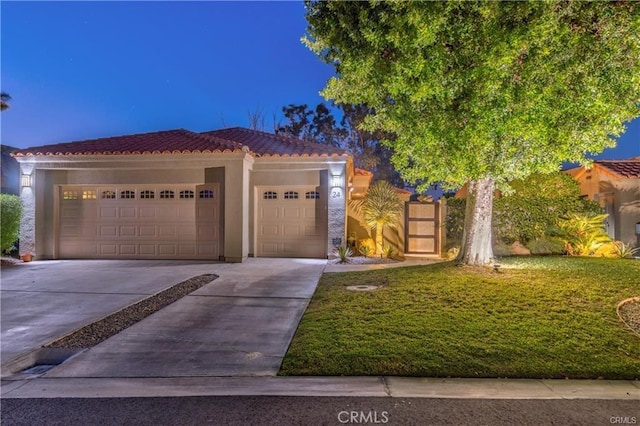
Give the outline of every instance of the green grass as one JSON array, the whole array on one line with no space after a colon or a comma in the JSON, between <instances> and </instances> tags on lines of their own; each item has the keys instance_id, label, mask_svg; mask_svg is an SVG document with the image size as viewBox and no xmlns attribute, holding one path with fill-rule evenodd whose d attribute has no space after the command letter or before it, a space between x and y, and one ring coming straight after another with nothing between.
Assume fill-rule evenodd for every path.
<instances>
[{"instance_id":1,"label":"green grass","mask_svg":"<svg viewBox=\"0 0 640 426\"><path fill-rule=\"evenodd\" d=\"M444 377L577 378L640 379L640 339L625 327L615 314L618 301L640 294L640 261L591 258L532 257L505 259L499 273L487 268L459 267L450 262L431 265L362 272L325 274L303 318L282 365L280 375L390 375ZM383 285L373 292L352 292L345 289L348 285Z\"/></svg>"}]
</instances>

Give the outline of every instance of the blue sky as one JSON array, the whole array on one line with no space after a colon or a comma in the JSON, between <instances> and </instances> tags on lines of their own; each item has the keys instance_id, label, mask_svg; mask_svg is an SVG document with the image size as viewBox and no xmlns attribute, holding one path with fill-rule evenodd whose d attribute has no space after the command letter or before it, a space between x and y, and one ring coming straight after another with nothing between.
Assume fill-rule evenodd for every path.
<instances>
[{"instance_id":1,"label":"blue sky","mask_svg":"<svg viewBox=\"0 0 640 426\"><path fill-rule=\"evenodd\" d=\"M0 115L2 144L23 147L109 136L176 128L203 131L228 126L248 126L248 113L261 110L269 129L282 118L281 107L291 103L314 106L324 100L318 93L333 73L332 67L323 63L299 41L306 28L303 3L299 2L13 2L1 1L1 89L12 96L11 108ZM618 148L606 151L597 158L624 158L640 154L640 119L635 119L618 142Z\"/></svg>"}]
</instances>

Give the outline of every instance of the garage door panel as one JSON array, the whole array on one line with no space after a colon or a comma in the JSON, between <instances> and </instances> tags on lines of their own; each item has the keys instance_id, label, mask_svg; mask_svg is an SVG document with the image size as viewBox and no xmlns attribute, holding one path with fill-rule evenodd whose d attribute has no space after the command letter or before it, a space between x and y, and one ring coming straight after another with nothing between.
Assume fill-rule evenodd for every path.
<instances>
[{"instance_id":1,"label":"garage door panel","mask_svg":"<svg viewBox=\"0 0 640 426\"><path fill-rule=\"evenodd\" d=\"M139 208L138 215L138 217L148 219L152 219L156 217L156 208L150 207L141 207L143 208Z\"/></svg>"},{"instance_id":2,"label":"garage door panel","mask_svg":"<svg viewBox=\"0 0 640 426\"><path fill-rule=\"evenodd\" d=\"M101 237L114 237L118 236L118 230L117 226L113 225L102 225L104 226L99 226L99 230L98 235Z\"/></svg>"},{"instance_id":3,"label":"garage door panel","mask_svg":"<svg viewBox=\"0 0 640 426\"><path fill-rule=\"evenodd\" d=\"M79 195L74 199L75 194L92 194L93 189L85 187L79 190L74 187L62 187L59 199L58 258L130 258L201 259L218 259L220 246L219 200L214 198L199 199L197 191L194 198L177 198L181 192L190 193L184 185L155 188L130 186L105 186L95 189L96 198L84 199ZM218 184L206 184L197 187L211 188L209 192L217 193ZM174 198L166 197L172 190ZM134 198L120 198L125 196Z\"/></svg>"},{"instance_id":4,"label":"garage door panel","mask_svg":"<svg viewBox=\"0 0 640 426\"><path fill-rule=\"evenodd\" d=\"M277 206L263 206L260 210L260 216L259 214L260 219L265 221L272 220L280 220L281 217L280 210Z\"/></svg>"},{"instance_id":5,"label":"garage door panel","mask_svg":"<svg viewBox=\"0 0 640 426\"><path fill-rule=\"evenodd\" d=\"M99 211L99 218L104 219L114 219L118 217L118 209L113 207L106 207L108 208L101 207Z\"/></svg>"},{"instance_id":6,"label":"garage door panel","mask_svg":"<svg viewBox=\"0 0 640 426\"><path fill-rule=\"evenodd\" d=\"M301 212L301 208L299 207L287 207L283 208L283 216L285 220L288 219L299 219L303 217Z\"/></svg>"},{"instance_id":7,"label":"garage door panel","mask_svg":"<svg viewBox=\"0 0 640 426\"><path fill-rule=\"evenodd\" d=\"M302 236L301 230L299 225L294 225L286 224L283 226L283 230L282 234L284 238L289 237L289 238L294 237L298 237Z\"/></svg>"},{"instance_id":8,"label":"garage door panel","mask_svg":"<svg viewBox=\"0 0 640 426\"><path fill-rule=\"evenodd\" d=\"M136 218L136 208L132 207L123 207L119 208L119 218L126 219L131 219Z\"/></svg>"}]
</instances>

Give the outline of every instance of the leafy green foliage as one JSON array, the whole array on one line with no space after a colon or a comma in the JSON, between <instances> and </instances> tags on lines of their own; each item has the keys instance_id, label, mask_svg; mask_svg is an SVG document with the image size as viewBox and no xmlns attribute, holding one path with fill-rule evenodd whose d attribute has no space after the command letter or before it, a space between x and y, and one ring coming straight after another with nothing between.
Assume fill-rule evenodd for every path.
<instances>
[{"instance_id":1,"label":"leafy green foliage","mask_svg":"<svg viewBox=\"0 0 640 426\"><path fill-rule=\"evenodd\" d=\"M604 229L604 221L608 215L606 214L587 216L589 215L571 214L567 218L560 221L559 226L559 236L563 239L567 254L578 256L588 256L592 255L603 245L612 241Z\"/></svg>"},{"instance_id":2,"label":"leafy green foliage","mask_svg":"<svg viewBox=\"0 0 640 426\"><path fill-rule=\"evenodd\" d=\"M348 262L348 258L352 256L353 252L351 248L345 246L335 247L334 251L338 256L340 259L340 263L346 263Z\"/></svg>"},{"instance_id":3,"label":"leafy green foliage","mask_svg":"<svg viewBox=\"0 0 640 426\"><path fill-rule=\"evenodd\" d=\"M22 204L20 199L18 196L6 194L0 194L0 217L1 221L0 232L0 249L2 252L11 251L14 247L14 243L19 239L19 233L20 221L22 213Z\"/></svg>"},{"instance_id":4,"label":"leafy green foliage","mask_svg":"<svg viewBox=\"0 0 640 426\"><path fill-rule=\"evenodd\" d=\"M558 223L570 214L592 215L600 213L602 209L597 203L581 197L578 183L570 175L559 172L546 175L534 174L526 179L511 181L509 194L495 199L493 213L493 234L496 240L509 244L517 240L525 245L535 254L560 254L563 250L558 251L558 244L563 245L556 239L552 238L557 232ZM462 238L464 220L465 198L447 198L446 230L448 247L459 246Z\"/></svg>"},{"instance_id":5,"label":"leafy green foliage","mask_svg":"<svg viewBox=\"0 0 640 426\"><path fill-rule=\"evenodd\" d=\"M385 246L387 247L383 247L382 252L383 256L387 258L393 258L395 250L393 246Z\"/></svg>"},{"instance_id":6,"label":"leafy green foliage","mask_svg":"<svg viewBox=\"0 0 640 426\"><path fill-rule=\"evenodd\" d=\"M359 248L359 252L362 256L366 257L370 257L373 254L374 250L368 245L363 245Z\"/></svg>"},{"instance_id":7,"label":"leafy green foliage","mask_svg":"<svg viewBox=\"0 0 640 426\"><path fill-rule=\"evenodd\" d=\"M640 59L640 4L633 2L336 2L313 1L307 3L308 34L303 40L311 50L336 69L337 75L329 81L322 95L339 103L366 104L374 112L365 121L365 128L384 131L395 136L386 142L394 148L394 164L409 182L424 180L420 190L437 181L459 186L473 180L490 178L499 183L525 177L534 172L557 171L563 161L586 162L585 156L615 145L614 137L624 131L624 123L639 115Z\"/></svg>"},{"instance_id":8,"label":"leafy green foliage","mask_svg":"<svg viewBox=\"0 0 640 426\"><path fill-rule=\"evenodd\" d=\"M280 375L375 375L434 377L588 378L640 379L640 347L637 336L630 333L616 315L616 306L620 301L640 292L640 262L578 257L520 257L502 259L499 274L488 268L457 267L454 262L367 272L324 274L294 337L283 363ZM344 288L349 285L380 285L384 286L372 292L351 292Z\"/></svg>"},{"instance_id":9,"label":"leafy green foliage","mask_svg":"<svg viewBox=\"0 0 640 426\"><path fill-rule=\"evenodd\" d=\"M494 200L493 231L496 238L509 244L515 241L519 241L525 245L548 234L551 228L555 227L560 219L570 213L593 214L601 213L601 207L596 203L580 197L580 189L577 181L565 173L558 172L546 175L534 174L525 179L512 181L509 185L513 192L509 195L498 197Z\"/></svg>"},{"instance_id":10,"label":"leafy green foliage","mask_svg":"<svg viewBox=\"0 0 640 426\"><path fill-rule=\"evenodd\" d=\"M621 259L630 258L634 256L638 253L640 253L640 248L635 248L621 241L611 241L603 244L595 250L593 256L599 257L616 258Z\"/></svg>"}]
</instances>

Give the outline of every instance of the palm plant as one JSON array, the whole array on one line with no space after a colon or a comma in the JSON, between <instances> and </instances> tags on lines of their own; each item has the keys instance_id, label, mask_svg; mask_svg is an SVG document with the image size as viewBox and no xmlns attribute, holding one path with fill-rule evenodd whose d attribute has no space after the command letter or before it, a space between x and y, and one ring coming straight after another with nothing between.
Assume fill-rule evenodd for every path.
<instances>
[{"instance_id":1,"label":"palm plant","mask_svg":"<svg viewBox=\"0 0 640 426\"><path fill-rule=\"evenodd\" d=\"M4 92L0 92L0 111L3 111L9 108L9 106L8 102L12 99L10 95L8 93Z\"/></svg>"},{"instance_id":2,"label":"palm plant","mask_svg":"<svg viewBox=\"0 0 640 426\"><path fill-rule=\"evenodd\" d=\"M603 222L608 215L606 214L588 216L576 214L571 214L569 217L561 221L559 225L561 237L565 245L565 249L569 255L586 256L592 255L603 245L610 242L612 240L604 230Z\"/></svg>"},{"instance_id":3,"label":"palm plant","mask_svg":"<svg viewBox=\"0 0 640 426\"><path fill-rule=\"evenodd\" d=\"M376 236L376 253L381 253L383 245L383 230L385 226L396 227L398 219L403 210L403 204L397 193L396 189L386 181L378 181L370 187L362 200L354 200L351 205L352 207L363 219L364 224L372 229L375 228Z\"/></svg>"}]
</instances>

